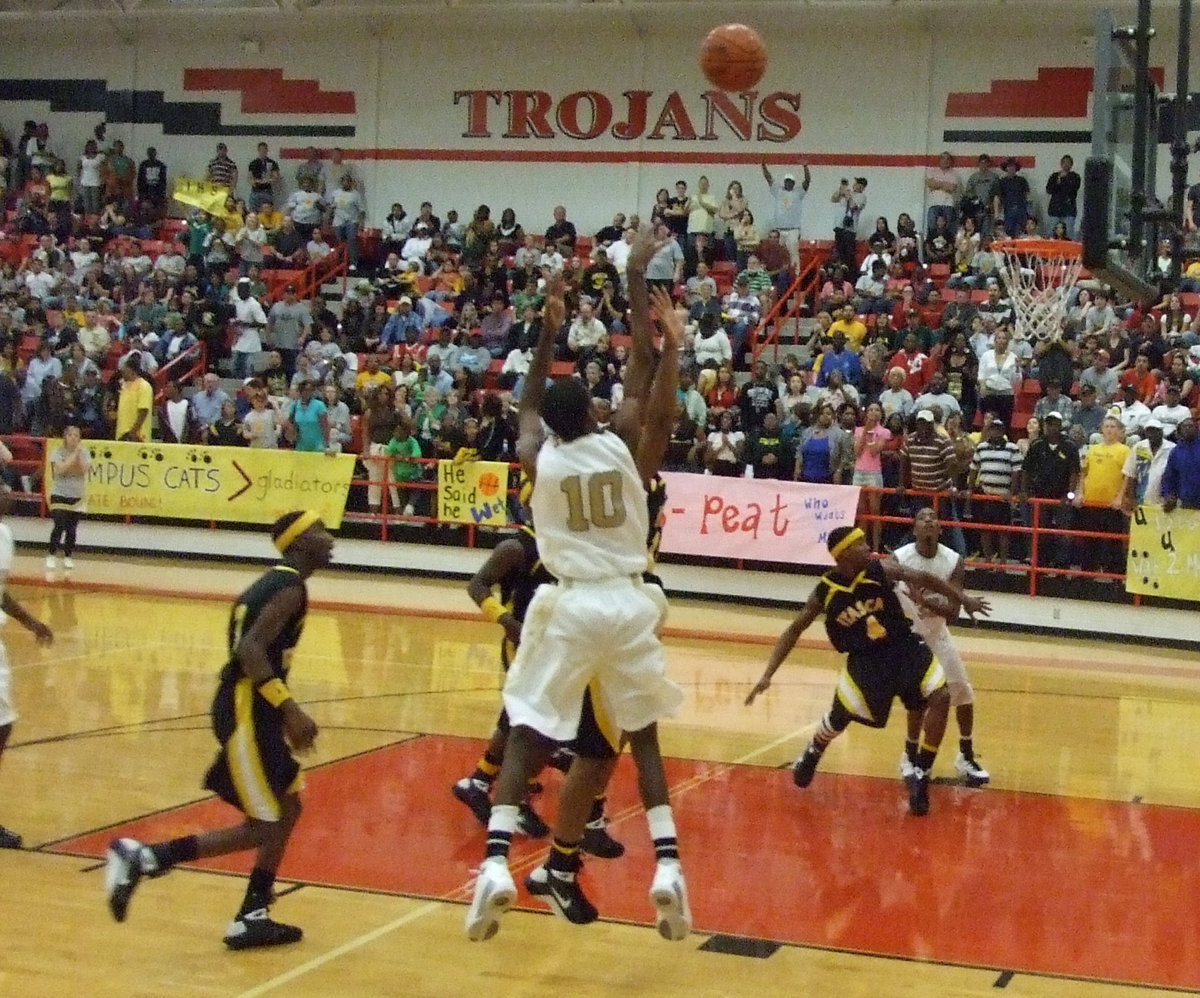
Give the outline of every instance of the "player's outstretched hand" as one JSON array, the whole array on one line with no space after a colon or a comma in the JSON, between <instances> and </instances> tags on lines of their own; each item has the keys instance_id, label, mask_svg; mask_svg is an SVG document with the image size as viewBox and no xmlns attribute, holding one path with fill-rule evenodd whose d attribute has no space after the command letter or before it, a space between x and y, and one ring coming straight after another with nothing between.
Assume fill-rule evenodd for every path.
<instances>
[{"instance_id":1,"label":"player's outstretched hand","mask_svg":"<svg viewBox=\"0 0 1200 998\"><path fill-rule=\"evenodd\" d=\"M546 296L543 308L543 327L557 332L562 326L566 319L565 284L561 274L555 274L549 279L545 291Z\"/></svg>"},{"instance_id":2,"label":"player's outstretched hand","mask_svg":"<svg viewBox=\"0 0 1200 998\"><path fill-rule=\"evenodd\" d=\"M676 311L670 294L660 286L656 286L649 290L650 303L656 314L664 335L664 346L669 346L677 349L681 346L684 332L683 326Z\"/></svg>"},{"instance_id":3,"label":"player's outstretched hand","mask_svg":"<svg viewBox=\"0 0 1200 998\"><path fill-rule=\"evenodd\" d=\"M767 691L771 685L771 679L764 676L755 685L744 701L744 705L748 706L752 704L758 695Z\"/></svg>"},{"instance_id":4,"label":"player's outstretched hand","mask_svg":"<svg viewBox=\"0 0 1200 998\"><path fill-rule=\"evenodd\" d=\"M51 629L45 624L40 621L35 620L29 629L33 633L38 644L43 645L52 645L54 638Z\"/></svg>"},{"instance_id":5,"label":"player's outstretched hand","mask_svg":"<svg viewBox=\"0 0 1200 998\"><path fill-rule=\"evenodd\" d=\"M286 738L290 746L297 752L304 752L311 749L318 732L318 726L294 700L287 700L281 707Z\"/></svg>"},{"instance_id":6,"label":"player's outstretched hand","mask_svg":"<svg viewBox=\"0 0 1200 998\"><path fill-rule=\"evenodd\" d=\"M973 621L977 613L979 616L990 616L991 607L989 602L986 599L966 594L962 602L962 608Z\"/></svg>"}]
</instances>

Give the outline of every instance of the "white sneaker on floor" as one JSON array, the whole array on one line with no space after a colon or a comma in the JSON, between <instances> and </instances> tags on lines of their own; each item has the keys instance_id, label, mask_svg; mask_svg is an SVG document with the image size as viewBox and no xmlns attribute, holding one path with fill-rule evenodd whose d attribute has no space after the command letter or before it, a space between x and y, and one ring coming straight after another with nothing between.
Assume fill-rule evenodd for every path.
<instances>
[{"instance_id":1,"label":"white sneaker on floor","mask_svg":"<svg viewBox=\"0 0 1200 998\"><path fill-rule=\"evenodd\" d=\"M915 770L915 765L909 757L906 750L902 755L899 766L899 771L902 778L906 780L914 774Z\"/></svg>"},{"instance_id":2,"label":"white sneaker on floor","mask_svg":"<svg viewBox=\"0 0 1200 998\"><path fill-rule=\"evenodd\" d=\"M657 911L657 930L662 937L670 941L681 941L689 934L692 924L692 918L688 901L686 885L679 860L659 860L650 890L650 899Z\"/></svg>"},{"instance_id":3,"label":"white sneaker on floor","mask_svg":"<svg viewBox=\"0 0 1200 998\"><path fill-rule=\"evenodd\" d=\"M74 570L75 566L72 557L64 557L63 564L64 569L66 572L70 572Z\"/></svg>"},{"instance_id":4,"label":"white sneaker on floor","mask_svg":"<svg viewBox=\"0 0 1200 998\"><path fill-rule=\"evenodd\" d=\"M968 757L960 752L957 756L955 762L955 770L964 777L968 786L978 787L990 782L990 775L987 770L982 767L974 757Z\"/></svg>"},{"instance_id":5,"label":"white sneaker on floor","mask_svg":"<svg viewBox=\"0 0 1200 998\"><path fill-rule=\"evenodd\" d=\"M45 562L45 567L47 572L52 572L57 570L58 566L58 561L56 555L47 555Z\"/></svg>"},{"instance_id":6,"label":"white sneaker on floor","mask_svg":"<svg viewBox=\"0 0 1200 998\"><path fill-rule=\"evenodd\" d=\"M506 862L502 857L493 857L485 860L481 865L476 882L473 898L467 913L465 925L468 938L472 941L485 941L491 939L498 931L500 918L512 905L516 898L516 887Z\"/></svg>"}]
</instances>

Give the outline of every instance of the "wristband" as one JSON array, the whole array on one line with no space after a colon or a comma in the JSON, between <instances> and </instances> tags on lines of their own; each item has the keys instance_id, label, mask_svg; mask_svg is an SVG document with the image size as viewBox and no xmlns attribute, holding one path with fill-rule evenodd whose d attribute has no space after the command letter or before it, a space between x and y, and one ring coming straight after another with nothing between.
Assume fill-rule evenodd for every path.
<instances>
[{"instance_id":1,"label":"wristband","mask_svg":"<svg viewBox=\"0 0 1200 998\"><path fill-rule=\"evenodd\" d=\"M496 596L490 595L480 604L480 609L485 619L492 623L497 623L509 611Z\"/></svg>"},{"instance_id":2,"label":"wristband","mask_svg":"<svg viewBox=\"0 0 1200 998\"><path fill-rule=\"evenodd\" d=\"M283 681L278 678L273 678L258 685L257 692L273 707L278 709L287 701L292 699L292 695Z\"/></svg>"}]
</instances>

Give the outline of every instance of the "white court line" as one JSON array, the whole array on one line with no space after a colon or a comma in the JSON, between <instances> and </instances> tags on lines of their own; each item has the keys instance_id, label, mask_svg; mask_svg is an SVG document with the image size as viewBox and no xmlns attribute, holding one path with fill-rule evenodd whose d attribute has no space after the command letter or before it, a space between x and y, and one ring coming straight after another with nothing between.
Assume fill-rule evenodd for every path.
<instances>
[{"instance_id":1,"label":"white court line","mask_svg":"<svg viewBox=\"0 0 1200 998\"><path fill-rule=\"evenodd\" d=\"M396 919L357 937L255 987L241 993L237 998L258 998L287 984L341 957L373 942L386 935L442 908L443 902L431 901Z\"/></svg>"},{"instance_id":2,"label":"white court line","mask_svg":"<svg viewBox=\"0 0 1200 998\"><path fill-rule=\"evenodd\" d=\"M80 654L61 656L55 656L51 648L43 648L43 657L39 659L24 659L15 663L10 662L10 671L51 666L80 661L95 661L107 656L144 651L152 649L174 647L164 642L153 642L122 647L103 647ZM6 647L11 653L11 648Z\"/></svg>"}]
</instances>

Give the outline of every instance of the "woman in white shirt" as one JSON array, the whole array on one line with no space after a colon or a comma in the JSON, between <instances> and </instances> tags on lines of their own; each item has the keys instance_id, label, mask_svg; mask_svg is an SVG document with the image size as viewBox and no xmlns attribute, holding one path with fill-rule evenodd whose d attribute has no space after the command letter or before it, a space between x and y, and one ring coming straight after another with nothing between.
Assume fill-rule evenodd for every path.
<instances>
[{"instance_id":1,"label":"woman in white shirt","mask_svg":"<svg viewBox=\"0 0 1200 998\"><path fill-rule=\"evenodd\" d=\"M743 457L745 442L744 432L736 429L733 414L727 411L721 415L717 430L709 434L705 446L704 462L709 472L714 475L728 477L738 477L743 473L744 467Z\"/></svg>"},{"instance_id":2,"label":"woman in white shirt","mask_svg":"<svg viewBox=\"0 0 1200 998\"><path fill-rule=\"evenodd\" d=\"M102 187L101 172L104 156L99 152L95 140L88 140L77 166L79 184L85 215L100 215L102 207L101 188Z\"/></svg>"},{"instance_id":3,"label":"woman in white shirt","mask_svg":"<svg viewBox=\"0 0 1200 998\"><path fill-rule=\"evenodd\" d=\"M250 212L246 217L244 225L237 231L235 238L236 248L240 257L240 273L245 276L252 265L262 265L264 258L264 248L267 242L267 231L261 224L256 213Z\"/></svg>"},{"instance_id":4,"label":"woman in white shirt","mask_svg":"<svg viewBox=\"0 0 1200 998\"><path fill-rule=\"evenodd\" d=\"M1009 341L1007 330L1002 328L996 331L991 349L984 352L979 361L978 380L980 395L979 407L983 413L992 412L1008 427L1011 421L1016 389L1021 380L1020 366L1017 356L1008 349Z\"/></svg>"},{"instance_id":5,"label":"woman in white shirt","mask_svg":"<svg viewBox=\"0 0 1200 998\"><path fill-rule=\"evenodd\" d=\"M241 426L241 432L251 448L274 449L278 448L278 443L280 427L278 413L269 403L265 391L254 391L251 397L252 408L243 419Z\"/></svg>"}]
</instances>

